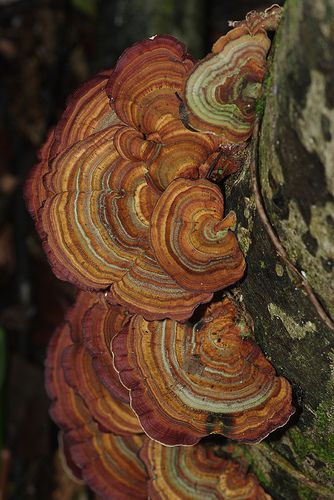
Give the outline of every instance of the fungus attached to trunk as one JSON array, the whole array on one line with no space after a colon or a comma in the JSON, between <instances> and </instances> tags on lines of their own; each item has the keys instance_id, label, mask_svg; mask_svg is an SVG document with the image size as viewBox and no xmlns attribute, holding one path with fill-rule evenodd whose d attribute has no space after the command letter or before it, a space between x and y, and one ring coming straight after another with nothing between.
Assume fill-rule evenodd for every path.
<instances>
[{"instance_id":1,"label":"fungus attached to trunk","mask_svg":"<svg viewBox=\"0 0 334 500\"><path fill-rule=\"evenodd\" d=\"M243 275L245 268L245 261L237 240L231 229L235 224L235 214L229 213L224 219L224 199L218 187L205 179L196 181L184 179L174 180L160 198L154 209L151 222L151 243L158 261L162 267L178 284L188 290L211 292L224 288L238 281Z\"/></svg>"},{"instance_id":2,"label":"fungus attached to trunk","mask_svg":"<svg viewBox=\"0 0 334 500\"><path fill-rule=\"evenodd\" d=\"M266 58L270 45L270 40L264 30L252 34L246 25L235 28L222 37L213 45L212 53L198 63L192 70L185 83L185 106L187 122L192 128L201 132L212 133L221 137L221 143L242 143L250 137L253 129L256 107L256 100L261 96L261 87L266 68Z\"/></svg>"},{"instance_id":3,"label":"fungus attached to trunk","mask_svg":"<svg viewBox=\"0 0 334 500\"><path fill-rule=\"evenodd\" d=\"M250 443L261 441L272 431L284 425L294 411L291 400L291 387L286 379L276 376L274 369L254 341L242 337L249 334L238 317L237 310L231 301L226 298L223 302L214 304L208 308L203 318L194 327L171 320L148 322L141 316L134 317L127 328L114 337L112 344L115 366L123 383L130 391L131 404L138 417L145 432L153 439L167 445L192 445L208 434L218 433L235 440Z\"/></svg>"},{"instance_id":4,"label":"fungus attached to trunk","mask_svg":"<svg viewBox=\"0 0 334 500\"><path fill-rule=\"evenodd\" d=\"M247 323L230 298L210 305L196 325L187 322L198 305L212 301L214 292L231 286L243 277L246 265L235 234L236 213L224 214L224 197L212 180L218 181L239 169L254 125L256 99L260 96L270 42L265 30L272 28L280 16L280 8L275 6L261 14L251 14L215 43L211 53L196 65L181 42L165 34L137 43L122 54L113 70L105 70L82 86L69 100L65 112L40 151L38 162L25 186L26 201L55 274L79 287L76 302L51 340L46 365L46 386L52 402L51 415L62 431L62 441L69 466L77 477L83 479L99 496L116 499L211 498L269 499L252 474L246 474L239 464L218 456L216 445L197 444L204 435L219 434L246 443L256 443L287 422L293 411L289 381L278 375L251 338Z\"/></svg>"},{"instance_id":5,"label":"fungus attached to trunk","mask_svg":"<svg viewBox=\"0 0 334 500\"><path fill-rule=\"evenodd\" d=\"M165 198L178 186L177 180L186 179L197 180L207 177L218 179L234 170L241 161L231 145L222 147L221 137L189 130L179 115L179 107L183 100L183 86L194 64L181 43L171 36L159 36L134 45L121 56L114 70L101 73L81 87L70 99L66 109L40 154L40 162L35 168L27 182L25 191L29 210L33 216L50 262L57 277L71 282L83 290L108 291L110 300L122 305L132 313L141 314L148 319L170 318L184 320L190 317L197 306L212 299L212 291L233 283L243 275L244 261L234 236L229 230L224 240L227 246L220 261L226 259L226 266L213 266L220 244L212 244L213 258L205 256L197 273L193 270L198 265L186 256L183 265L191 265L180 275L163 260L159 245L168 236L160 234L160 243L149 236L152 214L156 205L163 207ZM209 181L203 179L203 184L193 184L194 197L203 189L202 198L209 189ZM223 232L224 224L229 227L234 223L231 217L219 222L216 216L218 231L214 227L212 232ZM213 273L212 281L199 286L205 273L207 277ZM168 220L178 215L170 210ZM208 233L205 244L212 237ZM213 185L211 191L219 192Z\"/></svg>"},{"instance_id":6,"label":"fungus attached to trunk","mask_svg":"<svg viewBox=\"0 0 334 500\"><path fill-rule=\"evenodd\" d=\"M220 499L257 500L271 500L270 496L265 493L254 474L246 473L237 462L219 457L216 453L218 447L213 445L197 445L193 447L166 447L151 440L145 440L140 456L146 465L149 477L148 488L148 496L153 500L171 499L194 500L216 500Z\"/></svg>"},{"instance_id":7,"label":"fungus attached to trunk","mask_svg":"<svg viewBox=\"0 0 334 500\"><path fill-rule=\"evenodd\" d=\"M46 363L46 385L52 404L50 413L53 419L63 431L63 438L66 445L67 462L72 464L71 468L76 475L80 477L97 493L105 498L117 498L124 500L132 497L140 499L147 499L146 471L143 463L137 456L143 442L143 435L133 432L141 432L141 428L133 424L131 414L126 417L121 426L119 417L124 414L114 406L114 412L109 414L109 427L113 427L113 431L124 433L124 437L109 432L105 432L92 416L90 412L92 407L88 406L80 394L87 397L87 392L92 389L82 386L86 381L82 372L80 380L73 381L76 365L69 377L75 389L67 383L63 366L64 360L64 353L73 346L72 339L75 334L72 330L74 324L80 324L81 317L80 304L69 311L66 321L55 333L49 345ZM90 387L94 380L89 373L89 380ZM83 371L87 371L87 366L83 366ZM124 427L127 423L128 427L127 431ZM123 410L126 405L122 404Z\"/></svg>"}]
</instances>

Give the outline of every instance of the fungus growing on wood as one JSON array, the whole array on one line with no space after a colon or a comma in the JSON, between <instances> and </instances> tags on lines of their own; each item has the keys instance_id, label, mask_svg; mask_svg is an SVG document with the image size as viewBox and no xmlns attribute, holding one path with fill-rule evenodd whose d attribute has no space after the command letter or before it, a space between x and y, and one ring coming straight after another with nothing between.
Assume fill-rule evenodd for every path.
<instances>
[{"instance_id":1,"label":"fungus growing on wood","mask_svg":"<svg viewBox=\"0 0 334 500\"><path fill-rule=\"evenodd\" d=\"M167 235L160 235L160 243L156 243L154 236L149 237L152 214L156 205L163 206L166 193L170 193L176 179L183 178L196 179L211 177L218 179L234 170L240 162L233 158L231 145L221 147L221 138L192 131L185 127L179 115L179 110L184 83L193 65L182 44L171 36L159 36L137 44L123 53L114 70L102 73L85 84L69 101L68 106L42 152L41 162L35 169L26 186L28 205L37 222L37 226L50 262L57 277L71 282L83 290L107 290L109 300L122 305L132 313L141 314L149 320L167 318L184 320L190 317L197 306L212 299L212 291L232 284L242 276L245 264L234 235L228 230L224 240L227 247L223 253L227 266L215 266L217 253L221 246L217 239L211 246L213 257L201 258L201 270L194 271L198 263L186 257L183 264L188 261L191 267L180 276L163 259L159 246ZM223 221L217 221L217 228L230 227L235 222L230 215ZM203 274L212 274L212 280L207 285L199 286ZM198 186L209 188L208 180ZM169 219L177 215L170 210Z\"/></svg>"},{"instance_id":2,"label":"fungus growing on wood","mask_svg":"<svg viewBox=\"0 0 334 500\"><path fill-rule=\"evenodd\" d=\"M194 326L170 320L149 322L139 316L133 317L128 327L113 338L112 345L115 366L123 383L130 391L131 404L148 436L166 445L193 445L203 437L212 433L218 433L235 440L250 443L261 441L272 431L284 425L294 411L291 401L291 387L286 379L276 376L274 368L266 359L259 348L252 340L244 339L245 329L235 306L228 298L222 302L214 304L208 308L203 318Z\"/></svg>"},{"instance_id":3,"label":"fungus growing on wood","mask_svg":"<svg viewBox=\"0 0 334 500\"><path fill-rule=\"evenodd\" d=\"M219 188L207 180L194 181L185 179L176 179L169 186L160 198L153 211L150 230L151 243L158 261L164 270L181 286L188 290L211 292L224 288L238 281L243 275L245 268L245 261L235 235L231 230L235 223L235 214L231 212L224 218L224 200Z\"/></svg>"},{"instance_id":4,"label":"fungus growing on wood","mask_svg":"<svg viewBox=\"0 0 334 500\"><path fill-rule=\"evenodd\" d=\"M120 381L117 373L113 365L110 349L111 340L115 334L121 331L122 327L126 325L130 317L126 310L120 306L108 303L103 293L91 293L92 303L83 316L81 325L82 333L82 338L85 348L92 358L92 365L95 372L100 381L107 389L111 393L119 400L125 403L129 403L129 392Z\"/></svg>"},{"instance_id":5,"label":"fungus growing on wood","mask_svg":"<svg viewBox=\"0 0 334 500\"><path fill-rule=\"evenodd\" d=\"M64 432L64 443L66 443L66 452L74 463L73 472L80 477L98 494L108 498L115 498L126 499L132 497L140 499L147 498L146 473L144 465L138 457L138 453L144 439L141 434L132 434L134 428L130 421L128 436L117 436L109 432L104 432L92 417L86 404L82 398L72 387L67 384L63 368L63 352L72 345L70 318L75 319L75 308L73 308L67 317L67 321L56 331L49 345L46 363L46 385L52 404L50 413L53 419ZM110 415L110 421L114 419L116 415Z\"/></svg>"},{"instance_id":6,"label":"fungus growing on wood","mask_svg":"<svg viewBox=\"0 0 334 500\"><path fill-rule=\"evenodd\" d=\"M75 303L67 315L67 321L63 327L65 332L69 331L72 342L64 348L61 358L61 365L58 369L63 370L66 382L85 403L90 414L103 430L111 432L118 435L126 435L132 433L141 433L141 428L137 418L129 406L129 400L124 402L124 390L123 393L123 401L116 397L120 391L119 387L119 381L116 371L113 372L114 380L114 385L118 389L115 394L109 390L102 384L94 370L92 358L84 346L82 339L82 329L83 319L87 311L93 304L97 302L96 294L92 294L87 292L81 292L78 295Z\"/></svg>"},{"instance_id":7,"label":"fungus growing on wood","mask_svg":"<svg viewBox=\"0 0 334 500\"><path fill-rule=\"evenodd\" d=\"M250 137L254 125L256 100L261 96L261 85L264 77L266 66L266 58L271 42L263 28L252 33L246 24L233 29L216 41L212 48L212 53L195 65L186 80L184 90L185 100L184 105L187 124L198 131L216 134L221 137L221 143L242 143Z\"/></svg>"},{"instance_id":8,"label":"fungus growing on wood","mask_svg":"<svg viewBox=\"0 0 334 500\"><path fill-rule=\"evenodd\" d=\"M75 93L40 154L40 162L25 185L27 200L55 274L83 290L50 344L47 362L47 388L52 401L51 415L64 432L64 448L77 476L83 478L100 495L107 498L253 498L268 499L253 475L246 475L237 464L216 456L215 447L174 448L178 445L194 445L205 435L218 434L247 443L258 442L286 422L294 411L291 401L291 387L284 378L276 376L274 369L251 339L249 330L235 306L229 299L211 305L197 324L184 323L199 304L211 301L214 292L234 284L244 275L245 261L233 230L236 222L234 211L224 216L224 199L219 189L210 180L218 181L238 168L253 127L256 100L260 93L270 41L266 33L278 16L276 8L261 18L251 15L213 45L212 54L195 65L182 44L171 36L157 36L139 43L124 52L114 68L96 76ZM150 489L147 493L145 466L138 456L144 442L142 457L150 472ZM141 434L143 429L156 443Z\"/></svg>"},{"instance_id":9,"label":"fungus growing on wood","mask_svg":"<svg viewBox=\"0 0 334 500\"><path fill-rule=\"evenodd\" d=\"M218 447L213 445L205 445L199 444L192 447L166 447L152 440L145 440L140 456L146 465L149 477L148 486L148 496L153 500L172 499L193 500L200 499L217 500L221 499L256 500L270 500L270 496L265 493L254 474L246 473L238 462L219 457L216 453Z\"/></svg>"}]
</instances>

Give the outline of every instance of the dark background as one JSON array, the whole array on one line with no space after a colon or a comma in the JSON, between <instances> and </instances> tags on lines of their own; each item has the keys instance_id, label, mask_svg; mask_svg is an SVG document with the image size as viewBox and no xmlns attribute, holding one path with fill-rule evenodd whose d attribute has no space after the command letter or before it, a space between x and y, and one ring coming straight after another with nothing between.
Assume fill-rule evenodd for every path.
<instances>
[{"instance_id":1,"label":"dark background","mask_svg":"<svg viewBox=\"0 0 334 500\"><path fill-rule=\"evenodd\" d=\"M74 290L70 285L60 282L52 275L31 221L25 209L21 187L36 159L36 153L45 139L48 128L55 124L64 108L67 96L82 82L101 69L113 66L123 50L134 42L157 33L170 33L184 41L193 55L199 59L210 51L211 44L228 29L228 19L242 19L246 12L255 8L267 8L272 2L255 0L160 0L0 0L0 283L0 497L14 500L31 499L85 499L93 496L81 486L70 481L62 470L57 453L57 429L48 417L48 402L44 387L43 372L46 347L51 335L74 296Z\"/></svg>"}]
</instances>

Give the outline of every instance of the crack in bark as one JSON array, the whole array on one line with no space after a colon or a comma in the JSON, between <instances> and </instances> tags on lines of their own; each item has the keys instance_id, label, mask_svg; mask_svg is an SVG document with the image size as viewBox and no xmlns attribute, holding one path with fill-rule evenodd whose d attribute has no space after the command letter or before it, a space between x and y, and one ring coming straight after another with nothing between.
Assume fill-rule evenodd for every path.
<instances>
[{"instance_id":1,"label":"crack in bark","mask_svg":"<svg viewBox=\"0 0 334 500\"><path fill-rule=\"evenodd\" d=\"M306 476L301 472L296 469L283 457L278 453L271 448L265 443L261 443L256 445L257 449L268 459L290 474L289 475L293 477L307 486L311 489L316 491L322 495L329 498L333 498L333 494L334 490L318 483Z\"/></svg>"},{"instance_id":2,"label":"crack in bark","mask_svg":"<svg viewBox=\"0 0 334 500\"><path fill-rule=\"evenodd\" d=\"M304 277L298 270L289 258L285 249L281 243L272 226L268 216L264 207L264 203L260 189L258 177L258 160L259 154L258 150L259 142L259 137L260 121L258 117L255 122L251 147L251 155L250 168L252 189L253 189L256 205L259 216L270 239L275 248L276 251L290 271L295 277L297 281L297 286L303 288L319 316L329 329L334 332L334 323L316 296L307 280Z\"/></svg>"}]
</instances>

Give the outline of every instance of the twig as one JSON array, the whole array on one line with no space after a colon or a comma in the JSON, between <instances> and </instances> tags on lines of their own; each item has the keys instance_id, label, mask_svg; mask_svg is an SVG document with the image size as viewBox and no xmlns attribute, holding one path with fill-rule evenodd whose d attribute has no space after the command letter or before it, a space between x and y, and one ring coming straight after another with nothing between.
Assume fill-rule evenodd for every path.
<instances>
[{"instance_id":1,"label":"twig","mask_svg":"<svg viewBox=\"0 0 334 500\"><path fill-rule=\"evenodd\" d=\"M254 193L256 205L258 213L268 235L274 246L277 253L282 259L288 268L298 281L298 285L304 289L319 316L329 329L334 332L334 323L331 319L314 293L310 285L303 275L298 270L289 258L286 251L282 245L271 224L265 210L263 201L259 186L257 167L258 163L259 126L259 120L257 117L254 128L251 155L251 163L250 168L252 185Z\"/></svg>"}]
</instances>

